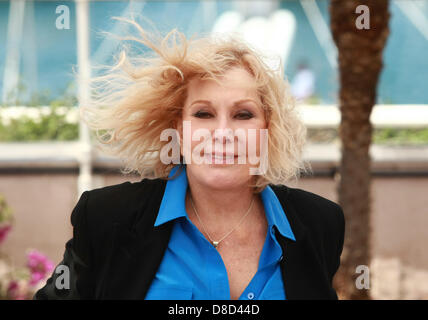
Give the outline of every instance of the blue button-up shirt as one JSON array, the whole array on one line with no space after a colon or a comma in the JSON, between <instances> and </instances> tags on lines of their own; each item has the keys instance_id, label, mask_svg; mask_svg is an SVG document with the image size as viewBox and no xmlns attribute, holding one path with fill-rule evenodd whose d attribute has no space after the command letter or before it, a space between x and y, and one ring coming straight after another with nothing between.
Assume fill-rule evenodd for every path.
<instances>
[{"instance_id":1,"label":"blue button-up shirt","mask_svg":"<svg viewBox=\"0 0 428 320\"><path fill-rule=\"evenodd\" d=\"M185 168L179 176L167 182L164 194L155 224L155 228L171 220L175 220L170 239L162 261L147 293L145 299L150 300L168 300L172 299L185 300L230 300L230 290L227 272L220 254L192 222L188 217L185 207L185 199L188 183ZM295 240L292 230L281 205L272 189L268 185L261 193L268 225L268 230L259 261L258 270L239 298L241 300L282 300L286 299L279 261L282 259L283 252L275 236L273 225L285 237ZM174 175L179 166L175 166L171 171L169 176Z\"/></svg>"}]
</instances>

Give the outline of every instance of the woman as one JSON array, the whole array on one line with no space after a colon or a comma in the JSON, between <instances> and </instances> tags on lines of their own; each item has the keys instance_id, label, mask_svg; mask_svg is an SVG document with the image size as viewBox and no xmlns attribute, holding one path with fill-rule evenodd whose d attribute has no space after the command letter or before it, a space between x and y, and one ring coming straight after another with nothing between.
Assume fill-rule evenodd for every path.
<instances>
[{"instance_id":1,"label":"woman","mask_svg":"<svg viewBox=\"0 0 428 320\"><path fill-rule=\"evenodd\" d=\"M285 185L290 179L298 177L301 171L306 169L301 157L306 131L296 114L281 70L272 70L262 61L262 55L237 38L210 36L190 41L174 30L158 43L135 22L130 21L139 31L140 37L129 37L152 49L158 56L129 58L123 52L118 63L106 75L96 78L94 105L83 109L82 114L91 128L103 133L99 138L106 150L124 160L126 172L137 171L143 179L139 182L115 185L84 192L72 212L73 238L67 242L62 264L69 272L69 284L64 273L57 271L35 295L36 299L281 299L338 299L331 282L339 266L344 236L344 218L340 205L312 193Z\"/></svg>"}]
</instances>

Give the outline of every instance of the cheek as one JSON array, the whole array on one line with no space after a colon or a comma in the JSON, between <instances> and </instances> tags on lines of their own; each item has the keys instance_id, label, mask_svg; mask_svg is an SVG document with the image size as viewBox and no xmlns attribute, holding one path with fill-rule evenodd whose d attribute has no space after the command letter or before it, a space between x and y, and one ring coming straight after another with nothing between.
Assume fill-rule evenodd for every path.
<instances>
[{"instance_id":1,"label":"cheek","mask_svg":"<svg viewBox=\"0 0 428 320\"><path fill-rule=\"evenodd\" d=\"M261 120L251 124L251 125L246 128L246 132L247 150L250 151L250 149L259 151L262 144L267 142L266 138L268 135L268 131L265 120Z\"/></svg>"},{"instance_id":2,"label":"cheek","mask_svg":"<svg viewBox=\"0 0 428 320\"><path fill-rule=\"evenodd\" d=\"M188 120L188 122L181 127L181 131L179 131L180 139L180 144L181 154L190 156L196 147L203 150L205 145L212 145L212 137L210 134L210 130L204 124L199 121L193 119L192 121Z\"/></svg>"}]
</instances>

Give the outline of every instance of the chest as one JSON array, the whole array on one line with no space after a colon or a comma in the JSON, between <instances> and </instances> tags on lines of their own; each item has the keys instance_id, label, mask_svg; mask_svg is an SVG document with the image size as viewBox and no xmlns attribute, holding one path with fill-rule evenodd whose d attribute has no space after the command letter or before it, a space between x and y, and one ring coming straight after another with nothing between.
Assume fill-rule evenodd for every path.
<instances>
[{"instance_id":1,"label":"chest","mask_svg":"<svg viewBox=\"0 0 428 320\"><path fill-rule=\"evenodd\" d=\"M229 282L230 296L232 300L237 300L248 285L257 272L261 254L266 239L262 233L259 237L253 239L246 244L242 244L239 246L234 246L226 244L218 249L226 269Z\"/></svg>"},{"instance_id":2,"label":"chest","mask_svg":"<svg viewBox=\"0 0 428 320\"><path fill-rule=\"evenodd\" d=\"M211 299L215 297L229 298L236 301L245 291L257 293L257 297L269 295L277 289L279 281L274 281L269 285L268 281L274 276L271 268L258 272L260 260L263 260L263 265L278 258L280 248L276 247L271 237L267 235L268 227L258 223L259 229L251 229L250 236L244 236L240 233L233 233L222 241L216 250L194 225L187 223L184 219L177 222L174 226L168 246L150 290L147 299L159 296L172 296L176 290L178 298L183 298L187 293L195 299ZM168 287L167 293L163 292Z\"/></svg>"}]
</instances>

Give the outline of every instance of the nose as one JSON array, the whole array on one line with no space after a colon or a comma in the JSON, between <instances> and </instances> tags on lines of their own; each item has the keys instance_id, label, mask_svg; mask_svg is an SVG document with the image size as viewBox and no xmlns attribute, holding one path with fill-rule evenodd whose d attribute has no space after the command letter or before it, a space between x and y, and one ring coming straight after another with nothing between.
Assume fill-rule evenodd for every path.
<instances>
[{"instance_id":1,"label":"nose","mask_svg":"<svg viewBox=\"0 0 428 320\"><path fill-rule=\"evenodd\" d=\"M212 129L213 129L212 136L214 145L220 147L219 145L227 145L225 146L232 144L234 140L233 136L233 131L231 125L232 125L229 118L228 118L227 114L222 114L218 116L216 120L217 120Z\"/></svg>"},{"instance_id":2,"label":"nose","mask_svg":"<svg viewBox=\"0 0 428 320\"><path fill-rule=\"evenodd\" d=\"M233 140L233 131L231 125L227 116L226 115L222 115L218 117L218 120L214 127L213 138L214 136L215 142L216 143L222 143L220 144L231 143Z\"/></svg>"},{"instance_id":3,"label":"nose","mask_svg":"<svg viewBox=\"0 0 428 320\"><path fill-rule=\"evenodd\" d=\"M215 143L224 144L232 143L233 141L233 130L230 128L219 128L215 130L214 135Z\"/></svg>"}]
</instances>

